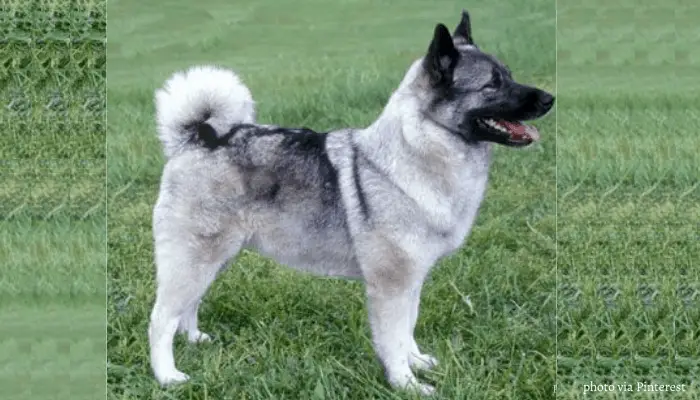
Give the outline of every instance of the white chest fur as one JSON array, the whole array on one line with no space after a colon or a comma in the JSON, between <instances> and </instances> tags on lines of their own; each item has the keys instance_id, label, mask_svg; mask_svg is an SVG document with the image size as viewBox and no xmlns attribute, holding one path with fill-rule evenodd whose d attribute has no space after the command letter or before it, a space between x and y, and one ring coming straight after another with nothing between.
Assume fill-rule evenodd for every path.
<instances>
[{"instance_id":1,"label":"white chest fur","mask_svg":"<svg viewBox=\"0 0 700 400\"><path fill-rule=\"evenodd\" d=\"M470 148L464 156L464 163L461 169L455 172L454 177L450 182L449 189L432 193L435 198L442 196L440 200L431 201L425 209L429 216L436 234L436 240L441 241L436 247L438 258L450 254L459 248L471 231L487 189L490 149L488 145Z\"/></svg>"}]
</instances>

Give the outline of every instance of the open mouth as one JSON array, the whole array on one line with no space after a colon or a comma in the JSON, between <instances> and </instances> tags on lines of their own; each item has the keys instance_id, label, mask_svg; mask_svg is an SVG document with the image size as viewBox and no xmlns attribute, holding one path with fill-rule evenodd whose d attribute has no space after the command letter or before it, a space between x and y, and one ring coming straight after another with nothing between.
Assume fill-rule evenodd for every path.
<instances>
[{"instance_id":1,"label":"open mouth","mask_svg":"<svg viewBox=\"0 0 700 400\"><path fill-rule=\"evenodd\" d=\"M516 145L526 145L538 140L540 138L539 133L537 128L520 121L511 121L491 119L480 119L477 120L482 129L489 131L492 134L503 137L511 144Z\"/></svg>"}]
</instances>

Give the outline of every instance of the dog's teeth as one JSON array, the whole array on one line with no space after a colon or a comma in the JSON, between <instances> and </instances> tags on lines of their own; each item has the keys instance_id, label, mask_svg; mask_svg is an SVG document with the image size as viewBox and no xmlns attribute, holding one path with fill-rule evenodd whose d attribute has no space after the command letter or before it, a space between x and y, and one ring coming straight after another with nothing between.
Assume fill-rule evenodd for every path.
<instances>
[{"instance_id":1,"label":"dog's teeth","mask_svg":"<svg viewBox=\"0 0 700 400\"><path fill-rule=\"evenodd\" d=\"M488 125L491 127L504 133L509 133L508 129L504 126L497 122L496 120L492 119L484 119L483 121Z\"/></svg>"}]
</instances>

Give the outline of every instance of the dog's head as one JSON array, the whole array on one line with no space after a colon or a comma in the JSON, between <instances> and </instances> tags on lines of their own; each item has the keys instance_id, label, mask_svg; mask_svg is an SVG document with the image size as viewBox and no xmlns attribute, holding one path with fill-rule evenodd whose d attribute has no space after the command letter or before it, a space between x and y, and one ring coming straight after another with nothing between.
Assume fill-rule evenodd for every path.
<instances>
[{"instance_id":1,"label":"dog's head","mask_svg":"<svg viewBox=\"0 0 700 400\"><path fill-rule=\"evenodd\" d=\"M468 142L488 141L509 146L526 146L540 138L536 128L522 122L543 117L554 105L554 97L545 91L516 82L507 67L493 56L482 51L475 45L472 35L470 19L467 12L463 10L461 20L452 34L442 23L437 25L427 53L422 62L423 73L431 94L425 110L426 116L439 125L453 133L460 135Z\"/></svg>"}]
</instances>

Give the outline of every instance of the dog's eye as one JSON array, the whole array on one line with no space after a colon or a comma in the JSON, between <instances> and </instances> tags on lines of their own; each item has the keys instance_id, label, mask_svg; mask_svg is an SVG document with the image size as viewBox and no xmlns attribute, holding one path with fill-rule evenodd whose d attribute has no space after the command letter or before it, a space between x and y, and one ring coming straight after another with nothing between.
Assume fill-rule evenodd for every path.
<instances>
[{"instance_id":1,"label":"dog's eye","mask_svg":"<svg viewBox=\"0 0 700 400\"><path fill-rule=\"evenodd\" d=\"M490 82L485 85L484 88L493 89L497 89L501 87L502 83L502 78L500 74L498 73L494 73Z\"/></svg>"}]
</instances>

